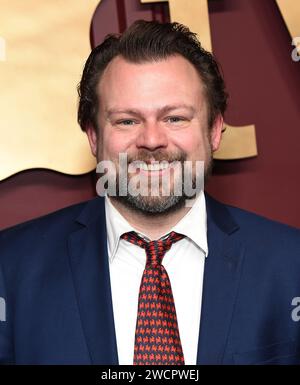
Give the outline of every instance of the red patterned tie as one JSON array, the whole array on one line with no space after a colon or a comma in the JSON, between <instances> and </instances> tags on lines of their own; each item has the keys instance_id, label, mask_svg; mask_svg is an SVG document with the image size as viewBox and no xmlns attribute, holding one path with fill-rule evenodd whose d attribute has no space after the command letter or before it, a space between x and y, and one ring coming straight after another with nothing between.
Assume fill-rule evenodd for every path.
<instances>
[{"instance_id":1,"label":"red patterned tie","mask_svg":"<svg viewBox=\"0 0 300 385\"><path fill-rule=\"evenodd\" d=\"M184 365L184 357L181 344L174 301L170 281L167 272L161 263L165 254L171 247L173 243L185 237L172 231L166 239L147 242L133 231L124 234L120 237L127 241L144 248L146 252L147 259L140 286L134 352L134 365Z\"/></svg>"}]
</instances>

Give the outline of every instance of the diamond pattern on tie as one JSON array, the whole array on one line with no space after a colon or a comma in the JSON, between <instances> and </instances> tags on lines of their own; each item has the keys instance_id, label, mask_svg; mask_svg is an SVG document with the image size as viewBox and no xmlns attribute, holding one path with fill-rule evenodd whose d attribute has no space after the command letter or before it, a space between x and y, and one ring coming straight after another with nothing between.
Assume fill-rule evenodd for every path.
<instances>
[{"instance_id":1,"label":"diamond pattern on tie","mask_svg":"<svg viewBox=\"0 0 300 385\"><path fill-rule=\"evenodd\" d=\"M172 231L166 239L147 242L133 231L124 234L120 237L127 241L145 249L146 253L147 259L141 282L139 294L137 321L135 336L134 359L133 365L184 365L184 358L180 338L173 295L169 278L167 272L162 264L162 260L165 254L171 247L173 243L178 241L185 236Z\"/></svg>"}]
</instances>

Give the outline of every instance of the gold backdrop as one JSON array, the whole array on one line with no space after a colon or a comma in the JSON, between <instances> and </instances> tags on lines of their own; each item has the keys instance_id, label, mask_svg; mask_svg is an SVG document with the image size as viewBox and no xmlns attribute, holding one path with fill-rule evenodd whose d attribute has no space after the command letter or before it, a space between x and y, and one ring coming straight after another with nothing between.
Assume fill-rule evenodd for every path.
<instances>
[{"instance_id":1,"label":"gold backdrop","mask_svg":"<svg viewBox=\"0 0 300 385\"><path fill-rule=\"evenodd\" d=\"M84 63L90 51L89 34L91 19L100 0L25 0L0 0L0 35L2 42L2 58L0 65L1 102L0 107L0 180L22 170L33 168L47 168L70 174L82 174L94 168L95 160L90 154L88 143L76 122L77 95L76 86L80 79Z\"/></svg>"}]
</instances>

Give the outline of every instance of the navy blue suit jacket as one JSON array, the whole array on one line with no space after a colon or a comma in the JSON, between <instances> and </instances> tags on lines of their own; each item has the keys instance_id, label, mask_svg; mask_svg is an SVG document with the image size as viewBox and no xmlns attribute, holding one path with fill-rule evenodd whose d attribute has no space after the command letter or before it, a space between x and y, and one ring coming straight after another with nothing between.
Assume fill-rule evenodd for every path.
<instances>
[{"instance_id":1,"label":"navy blue suit jacket","mask_svg":"<svg viewBox=\"0 0 300 385\"><path fill-rule=\"evenodd\" d=\"M107 249L104 200L100 196L91 201L70 207L1 232L0 237L0 295L6 302L6 320L0 323L0 362L22 364L118 364L118 358L112 304ZM226 206L206 196L208 219L208 245L209 253L205 263L202 309L197 360L197 364L300 364L300 308L295 307L300 296L300 231L230 206Z\"/></svg>"}]
</instances>

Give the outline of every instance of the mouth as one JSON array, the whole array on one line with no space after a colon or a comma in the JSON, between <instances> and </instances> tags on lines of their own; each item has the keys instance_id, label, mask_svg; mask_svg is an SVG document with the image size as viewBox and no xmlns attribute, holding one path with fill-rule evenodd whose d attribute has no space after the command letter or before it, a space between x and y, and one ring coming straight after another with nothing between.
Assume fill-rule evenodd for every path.
<instances>
[{"instance_id":1,"label":"mouth","mask_svg":"<svg viewBox=\"0 0 300 385\"><path fill-rule=\"evenodd\" d=\"M170 172L174 172L178 165L172 162L172 164L167 161L162 161L160 162L156 161L147 163L147 162L140 161L136 161L132 163L134 164L130 164L129 171L135 172L138 173L143 176L161 176ZM179 164L180 166L180 162L178 162ZM130 167L132 166L133 168Z\"/></svg>"},{"instance_id":2,"label":"mouth","mask_svg":"<svg viewBox=\"0 0 300 385\"><path fill-rule=\"evenodd\" d=\"M158 163L160 162L156 162L150 163L142 162L137 165L137 168L142 171L151 172L156 172L165 170L169 168L169 164L168 162L164 162Z\"/></svg>"}]
</instances>

